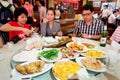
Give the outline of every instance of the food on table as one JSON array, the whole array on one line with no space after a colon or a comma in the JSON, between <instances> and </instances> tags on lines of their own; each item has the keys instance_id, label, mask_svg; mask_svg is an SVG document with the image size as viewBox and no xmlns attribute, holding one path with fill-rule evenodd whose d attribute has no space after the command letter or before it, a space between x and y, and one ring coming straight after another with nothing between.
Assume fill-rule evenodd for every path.
<instances>
[{"instance_id":1,"label":"food on table","mask_svg":"<svg viewBox=\"0 0 120 80\"><path fill-rule=\"evenodd\" d=\"M103 52L96 50L89 50L85 53L83 54L86 56L98 58L96 57L104 57L105 56Z\"/></svg>"},{"instance_id":2,"label":"food on table","mask_svg":"<svg viewBox=\"0 0 120 80\"><path fill-rule=\"evenodd\" d=\"M65 47L61 47L63 48L60 48L60 52L62 53L62 58L74 57L75 55L73 51L73 50L70 49Z\"/></svg>"},{"instance_id":3,"label":"food on table","mask_svg":"<svg viewBox=\"0 0 120 80\"><path fill-rule=\"evenodd\" d=\"M89 48L94 48L95 46L95 45L88 43L84 43L86 42L82 43L84 45Z\"/></svg>"},{"instance_id":4,"label":"food on table","mask_svg":"<svg viewBox=\"0 0 120 80\"><path fill-rule=\"evenodd\" d=\"M22 74L24 75L29 74L33 74L39 72L40 72L43 67L45 63L45 62L41 60L41 61L32 62L28 64L22 65L19 64L15 66L16 70Z\"/></svg>"},{"instance_id":5,"label":"food on table","mask_svg":"<svg viewBox=\"0 0 120 80\"><path fill-rule=\"evenodd\" d=\"M74 50L81 51L83 51L84 47L83 45L80 45L76 42L72 42L74 43L71 43L67 46L70 48Z\"/></svg>"},{"instance_id":6,"label":"food on table","mask_svg":"<svg viewBox=\"0 0 120 80\"><path fill-rule=\"evenodd\" d=\"M43 50L40 54L39 52L39 57L43 57L49 60L53 60L57 58L58 56L59 50L55 49L52 49L48 50Z\"/></svg>"},{"instance_id":7,"label":"food on table","mask_svg":"<svg viewBox=\"0 0 120 80\"><path fill-rule=\"evenodd\" d=\"M34 48L42 48L42 46L45 46L45 42L33 42L27 45L27 49L30 50Z\"/></svg>"},{"instance_id":8,"label":"food on table","mask_svg":"<svg viewBox=\"0 0 120 80\"><path fill-rule=\"evenodd\" d=\"M61 80L68 80L68 76L72 74L72 75L76 75L76 71L80 70L82 67L78 64L72 61L58 61L60 62L56 62L52 70L54 75Z\"/></svg>"},{"instance_id":9,"label":"food on table","mask_svg":"<svg viewBox=\"0 0 120 80\"><path fill-rule=\"evenodd\" d=\"M20 72L20 73L25 75L26 74L27 74L25 67L20 65L16 65L16 67L15 67L18 72Z\"/></svg>"},{"instance_id":10,"label":"food on table","mask_svg":"<svg viewBox=\"0 0 120 80\"><path fill-rule=\"evenodd\" d=\"M86 67L88 68L97 70L102 68L102 64L100 60L96 60L96 58L87 57L82 59L81 60L82 64Z\"/></svg>"},{"instance_id":11,"label":"food on table","mask_svg":"<svg viewBox=\"0 0 120 80\"><path fill-rule=\"evenodd\" d=\"M65 37L61 37L63 38L58 39L58 43L53 44L46 46L43 47L50 48L58 48L62 46L65 46L67 43L72 41L72 38Z\"/></svg>"},{"instance_id":12,"label":"food on table","mask_svg":"<svg viewBox=\"0 0 120 80\"><path fill-rule=\"evenodd\" d=\"M60 42L71 42L72 40L72 38L67 37L63 37L57 40Z\"/></svg>"}]
</instances>

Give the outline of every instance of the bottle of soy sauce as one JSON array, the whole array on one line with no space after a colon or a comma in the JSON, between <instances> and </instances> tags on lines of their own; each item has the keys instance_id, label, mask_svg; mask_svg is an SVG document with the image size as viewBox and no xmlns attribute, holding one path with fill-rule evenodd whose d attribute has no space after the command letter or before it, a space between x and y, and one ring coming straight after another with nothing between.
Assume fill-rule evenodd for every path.
<instances>
[{"instance_id":1,"label":"bottle of soy sauce","mask_svg":"<svg viewBox=\"0 0 120 80\"><path fill-rule=\"evenodd\" d=\"M101 34L100 45L100 46L105 47L106 46L107 34L107 26L105 24L104 29Z\"/></svg>"}]
</instances>

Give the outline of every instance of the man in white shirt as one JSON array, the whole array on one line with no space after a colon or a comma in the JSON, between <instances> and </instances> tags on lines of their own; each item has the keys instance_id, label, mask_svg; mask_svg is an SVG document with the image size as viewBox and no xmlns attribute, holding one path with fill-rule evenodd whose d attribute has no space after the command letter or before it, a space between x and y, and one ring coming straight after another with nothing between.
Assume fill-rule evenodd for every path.
<instances>
[{"instance_id":1,"label":"man in white shirt","mask_svg":"<svg viewBox=\"0 0 120 80\"><path fill-rule=\"evenodd\" d=\"M103 22L105 23L103 24L107 24L107 20L109 15L110 15L108 7L108 5L104 5L104 8L101 13L100 16L101 17Z\"/></svg>"},{"instance_id":2,"label":"man in white shirt","mask_svg":"<svg viewBox=\"0 0 120 80\"><path fill-rule=\"evenodd\" d=\"M120 10L116 9L113 11L113 15L112 13L108 18L108 27L110 27L114 29L115 30L117 26L116 22L116 18L118 14L119 16L119 11Z\"/></svg>"}]
</instances>

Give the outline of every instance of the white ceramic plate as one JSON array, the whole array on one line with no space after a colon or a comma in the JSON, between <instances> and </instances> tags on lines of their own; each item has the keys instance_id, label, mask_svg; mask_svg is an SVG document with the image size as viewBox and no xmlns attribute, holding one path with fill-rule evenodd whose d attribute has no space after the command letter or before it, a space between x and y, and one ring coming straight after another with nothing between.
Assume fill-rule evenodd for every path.
<instances>
[{"instance_id":1,"label":"white ceramic plate","mask_svg":"<svg viewBox=\"0 0 120 80\"><path fill-rule=\"evenodd\" d=\"M73 50L73 49L71 50L78 52L85 52L89 49L88 48L80 43L77 42L78 44L83 46L83 50L81 51L77 50ZM65 45L69 48L70 48L69 45L74 43L75 42L70 42Z\"/></svg>"},{"instance_id":2,"label":"white ceramic plate","mask_svg":"<svg viewBox=\"0 0 120 80\"><path fill-rule=\"evenodd\" d=\"M57 58L53 59L54 60L49 60L43 57L40 57L41 59L47 62L55 62L61 59L62 57L62 53L59 51ZM43 51L53 49L51 48L46 48L42 50L38 53L41 53Z\"/></svg>"},{"instance_id":3,"label":"white ceramic plate","mask_svg":"<svg viewBox=\"0 0 120 80\"><path fill-rule=\"evenodd\" d=\"M53 64L51 63L45 63L45 64L41 71L37 73L24 75L20 73L14 68L11 73L13 77L17 76L21 78L28 78L37 76L42 74L46 72L52 68L53 66ZM22 65L29 64L29 63L38 61L40 60L34 60L36 61L31 61L21 64Z\"/></svg>"},{"instance_id":4,"label":"white ceramic plate","mask_svg":"<svg viewBox=\"0 0 120 80\"><path fill-rule=\"evenodd\" d=\"M29 51L23 51L19 53L14 56L13 56L12 60L16 62L24 62L33 60L37 60L38 52L38 50L34 50L36 49Z\"/></svg>"},{"instance_id":5,"label":"white ceramic plate","mask_svg":"<svg viewBox=\"0 0 120 80\"><path fill-rule=\"evenodd\" d=\"M76 62L83 67L84 67L89 70L91 71L98 72L105 72L107 70L105 65L103 64L102 63L102 68L97 70L93 69L87 68L82 64L81 59L85 58L87 57L78 57L77 59L76 57Z\"/></svg>"},{"instance_id":6,"label":"white ceramic plate","mask_svg":"<svg viewBox=\"0 0 120 80\"><path fill-rule=\"evenodd\" d=\"M104 51L102 51L95 49L89 49L92 50L96 50L103 53L104 56L100 57L94 57L97 58L105 58L106 56ZM85 53L81 53L81 55L87 57L92 57L90 56L85 55Z\"/></svg>"},{"instance_id":7,"label":"white ceramic plate","mask_svg":"<svg viewBox=\"0 0 120 80\"><path fill-rule=\"evenodd\" d=\"M69 78L74 80L75 79L79 77L73 75L72 73L70 76L69 74ZM62 62L66 61L75 62L68 59L63 59L56 62ZM60 80L58 77L57 78L53 72L52 71L53 76L57 79L55 80ZM54 63L53 68L55 65Z\"/></svg>"},{"instance_id":8,"label":"white ceramic plate","mask_svg":"<svg viewBox=\"0 0 120 80\"><path fill-rule=\"evenodd\" d=\"M74 59L78 57L79 57L79 53L75 52L74 52L69 48L64 47L62 48L59 49L62 54L63 55L67 56L64 58L63 57L62 55L62 57L63 59ZM61 50L62 49L65 51L67 49L73 52L74 56L73 57L68 55L68 54L63 52L63 54Z\"/></svg>"}]
</instances>

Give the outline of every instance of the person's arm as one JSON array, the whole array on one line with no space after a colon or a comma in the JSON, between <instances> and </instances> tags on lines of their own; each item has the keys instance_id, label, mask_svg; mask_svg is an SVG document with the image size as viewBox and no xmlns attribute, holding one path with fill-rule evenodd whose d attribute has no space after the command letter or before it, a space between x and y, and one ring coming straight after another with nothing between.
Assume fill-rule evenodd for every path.
<instances>
[{"instance_id":1,"label":"person's arm","mask_svg":"<svg viewBox=\"0 0 120 80\"><path fill-rule=\"evenodd\" d=\"M3 46L2 38L0 36L0 48L4 47Z\"/></svg>"},{"instance_id":2,"label":"person's arm","mask_svg":"<svg viewBox=\"0 0 120 80\"><path fill-rule=\"evenodd\" d=\"M58 31L57 35L60 36L64 35L63 34L61 30L60 24L58 24Z\"/></svg>"},{"instance_id":3,"label":"person's arm","mask_svg":"<svg viewBox=\"0 0 120 80\"><path fill-rule=\"evenodd\" d=\"M76 37L80 37L82 32L79 27L81 23L81 21L78 21L76 24L75 28L73 32L72 36Z\"/></svg>"},{"instance_id":4,"label":"person's arm","mask_svg":"<svg viewBox=\"0 0 120 80\"><path fill-rule=\"evenodd\" d=\"M23 31L28 37L31 33L31 31L29 29L20 27L16 27L9 25L11 24L6 23L6 24L1 26L0 29L2 31L8 32L9 31L21 31L19 30Z\"/></svg>"},{"instance_id":5,"label":"person's arm","mask_svg":"<svg viewBox=\"0 0 120 80\"><path fill-rule=\"evenodd\" d=\"M41 27L40 32L40 33L42 36L46 36L46 25L48 24L44 23L40 23L40 29Z\"/></svg>"},{"instance_id":6,"label":"person's arm","mask_svg":"<svg viewBox=\"0 0 120 80\"><path fill-rule=\"evenodd\" d=\"M101 35L94 35L82 34L82 38L85 38L98 40L101 38Z\"/></svg>"}]
</instances>

